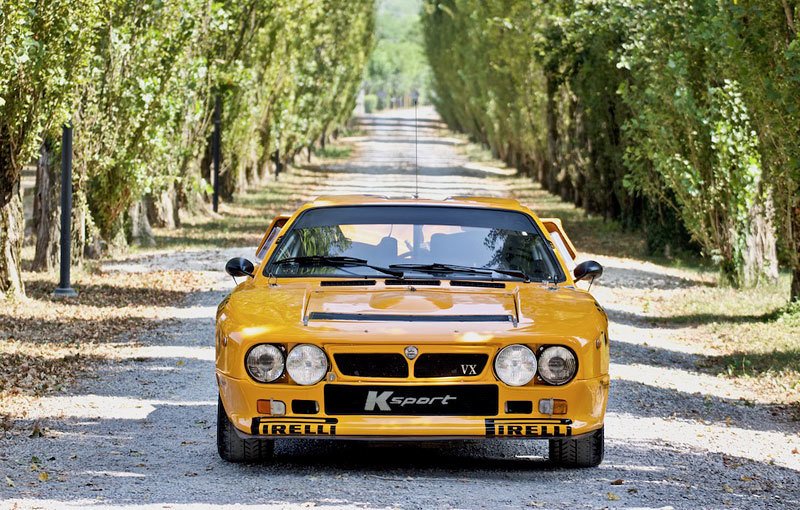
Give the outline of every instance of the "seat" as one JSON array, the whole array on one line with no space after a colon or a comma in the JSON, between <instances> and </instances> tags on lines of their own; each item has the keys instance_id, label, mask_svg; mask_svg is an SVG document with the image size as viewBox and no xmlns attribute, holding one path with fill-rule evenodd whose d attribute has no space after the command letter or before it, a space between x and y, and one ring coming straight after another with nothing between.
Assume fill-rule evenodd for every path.
<instances>
[{"instance_id":1,"label":"seat","mask_svg":"<svg viewBox=\"0 0 800 510\"><path fill-rule=\"evenodd\" d=\"M481 231L450 234L439 233L431 235L430 244L431 261L435 262L468 266L480 266L487 263L488 256L486 248L483 242L485 236Z\"/></svg>"},{"instance_id":2,"label":"seat","mask_svg":"<svg viewBox=\"0 0 800 510\"><path fill-rule=\"evenodd\" d=\"M375 265L383 265L397 262L398 244L397 239L390 237L383 237L376 246L368 243L354 242L348 247L344 254L346 256L364 259Z\"/></svg>"}]
</instances>

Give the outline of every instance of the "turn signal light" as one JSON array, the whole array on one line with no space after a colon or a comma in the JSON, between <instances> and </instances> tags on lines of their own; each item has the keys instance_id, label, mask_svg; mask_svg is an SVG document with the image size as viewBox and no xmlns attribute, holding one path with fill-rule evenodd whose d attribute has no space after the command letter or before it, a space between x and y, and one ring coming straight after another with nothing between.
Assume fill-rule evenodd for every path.
<instances>
[{"instance_id":1,"label":"turn signal light","mask_svg":"<svg viewBox=\"0 0 800 510\"><path fill-rule=\"evenodd\" d=\"M262 414L276 416L282 416L286 414L286 407L284 402L276 400L257 400L257 413Z\"/></svg>"},{"instance_id":2,"label":"turn signal light","mask_svg":"<svg viewBox=\"0 0 800 510\"><path fill-rule=\"evenodd\" d=\"M567 401L559 399L540 399L538 405L539 413L547 415L562 415L567 414Z\"/></svg>"}]
</instances>

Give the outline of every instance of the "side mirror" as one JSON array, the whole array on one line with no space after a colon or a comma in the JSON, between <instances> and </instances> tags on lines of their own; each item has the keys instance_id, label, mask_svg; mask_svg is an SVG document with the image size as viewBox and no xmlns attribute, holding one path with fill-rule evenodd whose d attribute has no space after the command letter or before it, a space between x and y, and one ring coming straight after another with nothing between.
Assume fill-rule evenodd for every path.
<instances>
[{"instance_id":1,"label":"side mirror","mask_svg":"<svg viewBox=\"0 0 800 510\"><path fill-rule=\"evenodd\" d=\"M240 277L245 276L254 277L254 264L247 259L240 257L229 259L226 264L225 269L228 274L233 277Z\"/></svg>"},{"instance_id":2,"label":"side mirror","mask_svg":"<svg viewBox=\"0 0 800 510\"><path fill-rule=\"evenodd\" d=\"M590 278L593 280L601 276L603 272L603 267L598 262L591 260L580 263L576 266L573 272L575 281L578 281L583 279Z\"/></svg>"}]
</instances>

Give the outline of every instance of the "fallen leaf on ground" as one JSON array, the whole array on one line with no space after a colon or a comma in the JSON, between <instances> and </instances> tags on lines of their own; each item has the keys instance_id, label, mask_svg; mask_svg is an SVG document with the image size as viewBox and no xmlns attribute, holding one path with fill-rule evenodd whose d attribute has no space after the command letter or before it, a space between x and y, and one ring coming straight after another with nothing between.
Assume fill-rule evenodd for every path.
<instances>
[{"instance_id":1,"label":"fallen leaf on ground","mask_svg":"<svg viewBox=\"0 0 800 510\"><path fill-rule=\"evenodd\" d=\"M724 491L728 493L733 493L734 491L734 490L730 485L726 484L724 484L723 487Z\"/></svg>"},{"instance_id":2,"label":"fallen leaf on ground","mask_svg":"<svg viewBox=\"0 0 800 510\"><path fill-rule=\"evenodd\" d=\"M43 482L44 482L48 481L49 477L48 473L44 471L41 471L39 474L38 479Z\"/></svg>"},{"instance_id":3,"label":"fallen leaf on ground","mask_svg":"<svg viewBox=\"0 0 800 510\"><path fill-rule=\"evenodd\" d=\"M28 438L39 438L44 436L44 434L42 430L39 425L40 424L35 424L31 433Z\"/></svg>"},{"instance_id":4,"label":"fallen leaf on ground","mask_svg":"<svg viewBox=\"0 0 800 510\"><path fill-rule=\"evenodd\" d=\"M616 501L620 500L620 496L617 495L617 494L610 492L608 492L607 495L607 499L610 501Z\"/></svg>"},{"instance_id":5,"label":"fallen leaf on ground","mask_svg":"<svg viewBox=\"0 0 800 510\"><path fill-rule=\"evenodd\" d=\"M611 485L623 485L624 482L623 479L616 479L611 482Z\"/></svg>"},{"instance_id":6,"label":"fallen leaf on ground","mask_svg":"<svg viewBox=\"0 0 800 510\"><path fill-rule=\"evenodd\" d=\"M15 486L13 481L10 477L6 476L5 479L6 485L9 487L13 487Z\"/></svg>"}]
</instances>

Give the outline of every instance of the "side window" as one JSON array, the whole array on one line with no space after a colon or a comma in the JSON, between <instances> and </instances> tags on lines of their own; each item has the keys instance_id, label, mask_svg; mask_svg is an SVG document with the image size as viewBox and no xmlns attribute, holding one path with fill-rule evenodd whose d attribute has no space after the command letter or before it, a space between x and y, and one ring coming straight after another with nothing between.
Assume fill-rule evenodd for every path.
<instances>
[{"instance_id":1,"label":"side window","mask_svg":"<svg viewBox=\"0 0 800 510\"><path fill-rule=\"evenodd\" d=\"M575 261L567 248L566 244L560 233L551 231L549 233L552 240L555 246L565 263L569 271L572 272L576 265Z\"/></svg>"},{"instance_id":2,"label":"side window","mask_svg":"<svg viewBox=\"0 0 800 510\"><path fill-rule=\"evenodd\" d=\"M261 262L278 236L290 217L287 215L279 215L273 219L269 226L256 250L256 261Z\"/></svg>"},{"instance_id":3,"label":"side window","mask_svg":"<svg viewBox=\"0 0 800 510\"><path fill-rule=\"evenodd\" d=\"M262 261L268 250L280 233L282 229L279 227L274 227L256 255L256 258L258 262Z\"/></svg>"}]
</instances>

